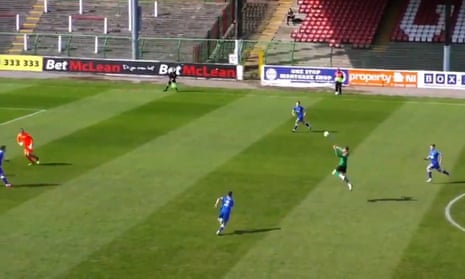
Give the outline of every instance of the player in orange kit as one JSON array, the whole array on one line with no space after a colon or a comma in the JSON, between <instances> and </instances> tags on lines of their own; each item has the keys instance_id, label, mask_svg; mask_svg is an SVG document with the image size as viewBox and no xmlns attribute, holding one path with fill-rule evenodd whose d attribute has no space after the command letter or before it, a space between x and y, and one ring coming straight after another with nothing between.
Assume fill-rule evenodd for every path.
<instances>
[{"instance_id":1,"label":"player in orange kit","mask_svg":"<svg viewBox=\"0 0 465 279\"><path fill-rule=\"evenodd\" d=\"M24 148L24 153L26 157L29 161L30 163L29 165L37 164L41 163L39 161L39 157L33 154L33 140L32 136L23 129L21 127L20 131L17 136L17 143Z\"/></svg>"}]
</instances>

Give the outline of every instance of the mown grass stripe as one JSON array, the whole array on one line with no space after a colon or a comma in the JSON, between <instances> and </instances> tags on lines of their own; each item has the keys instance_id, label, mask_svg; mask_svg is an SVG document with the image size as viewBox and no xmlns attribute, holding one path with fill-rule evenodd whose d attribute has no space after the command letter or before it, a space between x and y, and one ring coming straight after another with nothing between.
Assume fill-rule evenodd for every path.
<instances>
[{"instance_id":1,"label":"mown grass stripe","mask_svg":"<svg viewBox=\"0 0 465 279\"><path fill-rule=\"evenodd\" d=\"M446 164L452 164L457 159L452 150L463 145L461 138L452 136L451 131L459 131L464 114L460 107L438 107L432 111L431 107L414 104L406 104L395 112L366 138L353 152L349 171L355 185L355 191L350 192L334 177L329 176L294 210L290 213L282 223L282 231L270 235L255 247L227 274L226 278L250 277L254 278L391 278L394 269L424 213L429 209L439 188L424 182L424 173L425 163L421 159L426 155L430 142L436 142L447 156ZM338 142L345 145L344 138L339 137ZM413 197L410 201L402 196ZM368 200L379 200L379 202L368 202ZM451 136L444 138L445 133Z\"/></svg>"},{"instance_id":2,"label":"mown grass stripe","mask_svg":"<svg viewBox=\"0 0 465 279\"><path fill-rule=\"evenodd\" d=\"M2 123L9 122L16 118L23 117L28 114L36 112L40 110L16 110L0 108L0 125L1 127Z\"/></svg>"},{"instance_id":3,"label":"mown grass stripe","mask_svg":"<svg viewBox=\"0 0 465 279\"><path fill-rule=\"evenodd\" d=\"M0 107L0 110L4 110L19 111L24 111L22 112L31 111L37 111L42 109L40 108L34 108L18 107Z\"/></svg>"},{"instance_id":4,"label":"mown grass stripe","mask_svg":"<svg viewBox=\"0 0 465 279\"><path fill-rule=\"evenodd\" d=\"M157 99L167 95L159 92L154 92L150 90L139 90L130 93L126 90L118 89L113 89L73 102L67 103L57 107L50 109L46 112L29 119L24 119L3 125L0 136L0 142L7 144L9 146L15 146L16 135L20 128L24 128L30 132L35 138L35 143L38 153L40 153L40 146L70 134L78 130L95 124L99 122ZM22 153L22 150L18 148L12 148L8 150L8 156L16 156Z\"/></svg>"},{"instance_id":5,"label":"mown grass stripe","mask_svg":"<svg viewBox=\"0 0 465 279\"><path fill-rule=\"evenodd\" d=\"M20 157L13 158L5 167L7 175L15 186L15 191L9 191L8 195L0 196L0 213L4 212L13 207L46 191L82 174L123 154L159 136L187 123L196 118L240 97L240 95L225 97L212 96L200 100L194 96L184 95L167 95L167 97L149 102L136 108L117 115L45 145L40 148L41 164L36 167L27 167L24 158Z\"/></svg>"},{"instance_id":6,"label":"mown grass stripe","mask_svg":"<svg viewBox=\"0 0 465 279\"><path fill-rule=\"evenodd\" d=\"M88 273L96 276L143 278L156 274L159 278L215 278L224 274L251 248L267 234L280 233L279 227L280 220L297 204L327 175L327 164L332 164L334 158L325 156L330 143L322 137L322 128L339 130L343 125L361 138L367 133L367 127L374 127L397 107L380 105L364 106L363 100L354 109L350 109L345 115L343 124L336 112L345 107L341 99L327 98L315 103L314 96L307 96L300 99L308 110L308 116L314 125L314 132L308 133L304 128L297 134L290 133L294 120L290 118L289 109L294 102L288 102L287 98L281 99L283 107L275 112L288 119L285 123L266 136L202 179L182 194L95 254L74 269L66 277L78 278ZM217 211L212 206L216 197L230 189L234 191L236 199L236 206L225 236L220 238L215 235L218 225L216 221ZM372 111L376 111L378 116L370 118L362 117ZM263 120L267 120L268 116L262 114ZM129 247L145 247L142 249L133 249Z\"/></svg>"},{"instance_id":7,"label":"mown grass stripe","mask_svg":"<svg viewBox=\"0 0 465 279\"><path fill-rule=\"evenodd\" d=\"M30 118L46 111L45 109L42 109L40 110L19 116L6 121L0 123L0 126L2 126L15 122L20 121L25 119Z\"/></svg>"},{"instance_id":8,"label":"mown grass stripe","mask_svg":"<svg viewBox=\"0 0 465 279\"><path fill-rule=\"evenodd\" d=\"M88 173L13 209L0 218L0 222L9 223L9 229L1 227L0 232L3 236L4 250L16 255L0 262L0 272L9 276L33 272L34 277L50 277L67 271L101 246L106 244L190 187L198 180L288 119L274 113L282 107L281 100L267 100L255 97L245 97L193 121L189 124L154 140L127 154ZM267 122L262 119L259 115L267 115ZM29 259L19 264L20 259ZM30 255L39 255L31 259ZM138 183L133 185L136 178ZM37 208L41 210L31 210Z\"/></svg>"},{"instance_id":9,"label":"mown grass stripe","mask_svg":"<svg viewBox=\"0 0 465 279\"><path fill-rule=\"evenodd\" d=\"M45 84L35 82L28 86L9 91L3 94L2 95L2 106L21 108L48 109L72 102L82 98L89 97L102 92L108 89L108 87L94 86L87 86L76 84L70 87L68 83L56 82Z\"/></svg>"},{"instance_id":10,"label":"mown grass stripe","mask_svg":"<svg viewBox=\"0 0 465 279\"><path fill-rule=\"evenodd\" d=\"M439 180L433 187L438 188L439 192L432 206L422 220L407 248L400 259L393 275L393 278L446 278L456 279L462 278L465 273L465 266L463 263L463 251L465 251L465 233L452 225L444 218L444 209L451 200L464 193L465 177L465 147L460 150L460 146L449 146L444 162L446 167L451 166L450 157L450 152L456 152L459 158L456 162L455 166L451 171L452 175L449 181ZM462 197L451 209L451 215L461 226L465 226L465 201ZM451 129L446 137L452 137L461 138L459 135L460 131L455 131Z\"/></svg>"},{"instance_id":11,"label":"mown grass stripe","mask_svg":"<svg viewBox=\"0 0 465 279\"><path fill-rule=\"evenodd\" d=\"M16 82L10 82L6 80L0 79L0 94L7 94L15 90L24 89L31 86L31 84L30 83Z\"/></svg>"},{"instance_id":12,"label":"mown grass stripe","mask_svg":"<svg viewBox=\"0 0 465 279\"><path fill-rule=\"evenodd\" d=\"M295 134L291 133L294 121L290 116L290 108L294 102L282 102L282 106L274 112L282 117L284 123L239 153L224 164L196 182L188 189L153 213L138 224L92 255L66 274L66 278L78 278L88 273L95 277L99 276L140 278L151 277L154 273L160 278L209 278L229 263L234 256L241 255L240 251L247 248L252 238L231 246L235 248L226 250L229 255L218 249L218 238L215 234L217 227L216 217L217 211L212 206L216 197L229 189L233 189L238 200L238 206L234 209L233 226L226 231L231 233L231 228L271 226L274 221L272 212L265 213L271 220L261 219L258 223L251 222L251 212L256 212L263 208L259 202L277 195L289 181L296 181L295 174L300 171L293 167L291 163L308 162L308 157L289 157L289 152L298 151L307 146L315 144L321 133L310 133L303 127ZM308 110L312 111L319 98L308 96L301 98ZM288 187L287 191L306 191L309 187ZM289 198L275 205L283 208L293 201ZM265 124L268 120L268 115L257 114ZM255 192L261 187L266 188L266 191ZM144 249L127 249L130 247L144 247ZM283 163L290 172L284 172ZM234 120L230 125L237 125ZM278 163L280 168L274 169ZM249 117L242 120L247 122ZM293 143L289 146L291 138Z\"/></svg>"}]
</instances>

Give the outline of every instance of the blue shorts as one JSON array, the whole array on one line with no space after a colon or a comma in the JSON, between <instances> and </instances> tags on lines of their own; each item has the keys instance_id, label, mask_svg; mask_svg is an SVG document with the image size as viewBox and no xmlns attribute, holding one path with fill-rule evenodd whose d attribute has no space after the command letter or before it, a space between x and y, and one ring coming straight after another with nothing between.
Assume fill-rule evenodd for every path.
<instances>
[{"instance_id":1,"label":"blue shorts","mask_svg":"<svg viewBox=\"0 0 465 279\"><path fill-rule=\"evenodd\" d=\"M427 167L428 169L433 170L441 170L441 168L439 163L430 163Z\"/></svg>"},{"instance_id":2,"label":"blue shorts","mask_svg":"<svg viewBox=\"0 0 465 279\"><path fill-rule=\"evenodd\" d=\"M297 117L296 122L297 123L301 122L305 122L305 121L304 117Z\"/></svg>"},{"instance_id":3,"label":"blue shorts","mask_svg":"<svg viewBox=\"0 0 465 279\"><path fill-rule=\"evenodd\" d=\"M222 219L224 223L227 223L229 221L230 217L230 215L231 211L229 210L221 210L218 218Z\"/></svg>"}]
</instances>

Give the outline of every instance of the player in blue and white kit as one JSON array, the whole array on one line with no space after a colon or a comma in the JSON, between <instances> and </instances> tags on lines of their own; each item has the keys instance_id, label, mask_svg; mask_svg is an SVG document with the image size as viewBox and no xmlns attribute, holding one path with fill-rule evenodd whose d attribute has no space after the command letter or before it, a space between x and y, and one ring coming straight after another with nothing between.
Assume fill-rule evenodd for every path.
<instances>
[{"instance_id":1,"label":"player in blue and white kit","mask_svg":"<svg viewBox=\"0 0 465 279\"><path fill-rule=\"evenodd\" d=\"M230 191L227 195L220 197L216 200L215 207L216 209L221 201L221 203L220 212L218 218L219 224L220 222L220 227L216 233L218 235L220 235L224 230L230 218L231 213L232 209L234 206L234 200L232 196L234 194Z\"/></svg>"},{"instance_id":2,"label":"player in blue and white kit","mask_svg":"<svg viewBox=\"0 0 465 279\"><path fill-rule=\"evenodd\" d=\"M3 168L3 163L5 155L6 147L7 146L3 145L1 146L0 147L0 178L7 188L9 188L12 186L7 179L4 173Z\"/></svg>"},{"instance_id":3,"label":"player in blue and white kit","mask_svg":"<svg viewBox=\"0 0 465 279\"><path fill-rule=\"evenodd\" d=\"M292 131L292 132L296 132L297 129L300 123L302 123L310 130L311 130L311 126L310 123L305 120L306 112L304 107L302 106L300 101L297 101L291 112L291 113L296 119L294 127Z\"/></svg>"},{"instance_id":4,"label":"player in blue and white kit","mask_svg":"<svg viewBox=\"0 0 465 279\"><path fill-rule=\"evenodd\" d=\"M432 180L432 171L435 170L448 176L451 174L447 171L441 168L442 154L436 149L436 145L431 143L430 147L430 151L428 155L425 159L430 161L426 169L427 173L427 178L426 182L431 182Z\"/></svg>"}]
</instances>

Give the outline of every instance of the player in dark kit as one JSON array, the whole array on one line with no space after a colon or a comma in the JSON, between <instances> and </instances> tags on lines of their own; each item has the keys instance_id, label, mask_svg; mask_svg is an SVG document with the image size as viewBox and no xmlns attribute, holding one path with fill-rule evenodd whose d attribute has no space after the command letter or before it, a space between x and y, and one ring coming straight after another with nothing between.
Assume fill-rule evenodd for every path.
<instances>
[{"instance_id":1,"label":"player in dark kit","mask_svg":"<svg viewBox=\"0 0 465 279\"><path fill-rule=\"evenodd\" d=\"M340 147L333 144L333 148L337 157L339 158L339 162L336 168L336 169L333 170L332 174L338 177L344 182L345 182L349 190L352 191L353 186L349 180L347 176L347 166L349 154L349 148L348 146L344 147Z\"/></svg>"},{"instance_id":2,"label":"player in dark kit","mask_svg":"<svg viewBox=\"0 0 465 279\"><path fill-rule=\"evenodd\" d=\"M176 69L170 68L168 72L168 74L169 80L167 85L163 91L166 92L170 87L176 90L177 93L178 91L176 80L177 76Z\"/></svg>"}]
</instances>

